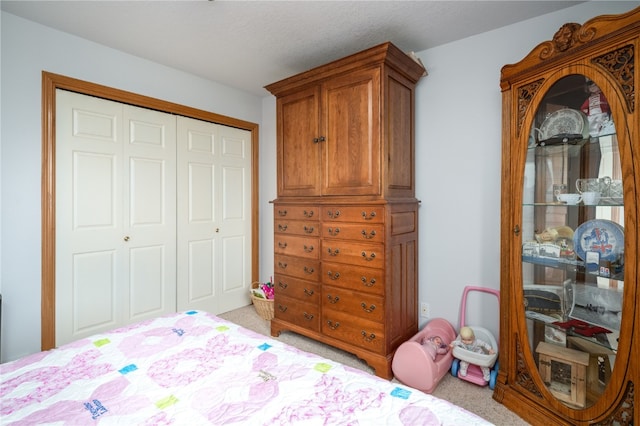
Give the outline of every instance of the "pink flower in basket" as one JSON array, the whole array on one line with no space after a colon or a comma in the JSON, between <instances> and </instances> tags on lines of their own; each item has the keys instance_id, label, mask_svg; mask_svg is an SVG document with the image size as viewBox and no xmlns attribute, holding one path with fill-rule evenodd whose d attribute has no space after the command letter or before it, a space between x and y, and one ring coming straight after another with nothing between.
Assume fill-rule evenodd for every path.
<instances>
[{"instance_id":1,"label":"pink flower in basket","mask_svg":"<svg viewBox=\"0 0 640 426\"><path fill-rule=\"evenodd\" d=\"M274 287L272 282L267 282L269 283L264 283L260 286L267 299L274 299Z\"/></svg>"},{"instance_id":2,"label":"pink flower in basket","mask_svg":"<svg viewBox=\"0 0 640 426\"><path fill-rule=\"evenodd\" d=\"M253 295L259 298L262 298L270 300L274 299L274 288L272 276L269 282L259 284L257 289L252 290Z\"/></svg>"}]
</instances>

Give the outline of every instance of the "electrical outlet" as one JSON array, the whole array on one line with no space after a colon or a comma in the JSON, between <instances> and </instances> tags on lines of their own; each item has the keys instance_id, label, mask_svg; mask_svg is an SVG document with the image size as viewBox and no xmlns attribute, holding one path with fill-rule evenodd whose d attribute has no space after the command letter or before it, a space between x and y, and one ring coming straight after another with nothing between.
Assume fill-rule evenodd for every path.
<instances>
[{"instance_id":1,"label":"electrical outlet","mask_svg":"<svg viewBox=\"0 0 640 426\"><path fill-rule=\"evenodd\" d=\"M430 307L428 303L423 302L422 304L421 302L420 314L422 318L427 318L427 320L430 316Z\"/></svg>"}]
</instances>

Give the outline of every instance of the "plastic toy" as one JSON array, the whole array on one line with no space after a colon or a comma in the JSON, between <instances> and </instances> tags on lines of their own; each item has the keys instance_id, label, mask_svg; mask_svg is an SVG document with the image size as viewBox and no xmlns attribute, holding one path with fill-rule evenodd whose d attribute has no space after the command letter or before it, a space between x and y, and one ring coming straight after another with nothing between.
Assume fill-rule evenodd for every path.
<instances>
[{"instance_id":1,"label":"plastic toy","mask_svg":"<svg viewBox=\"0 0 640 426\"><path fill-rule=\"evenodd\" d=\"M441 318L434 318L424 328L407 341L401 344L396 351L392 363L392 368L395 378L406 385L427 393L432 393L441 379L447 374L453 361L451 350L441 348L438 344L434 347L434 339L430 341L429 338L438 337L446 347L457 337L454 327L446 320Z\"/></svg>"},{"instance_id":2,"label":"plastic toy","mask_svg":"<svg viewBox=\"0 0 640 426\"><path fill-rule=\"evenodd\" d=\"M452 342L452 354L454 358L451 368L451 375L481 386L485 386L489 384L490 389L494 389L497 377L498 369L498 343L492 334L486 329L479 326L467 325L465 320L467 296L470 291L478 291L493 294L498 298L498 306L500 294L498 290L472 286L466 286L463 292L460 320L461 332L467 332L467 328L473 332L472 336L464 335L458 335L456 339ZM461 342L465 338L471 338L471 341ZM488 346L493 349L493 354L488 350ZM488 380L485 380L488 372ZM484 350L478 350L484 347Z\"/></svg>"}]
</instances>

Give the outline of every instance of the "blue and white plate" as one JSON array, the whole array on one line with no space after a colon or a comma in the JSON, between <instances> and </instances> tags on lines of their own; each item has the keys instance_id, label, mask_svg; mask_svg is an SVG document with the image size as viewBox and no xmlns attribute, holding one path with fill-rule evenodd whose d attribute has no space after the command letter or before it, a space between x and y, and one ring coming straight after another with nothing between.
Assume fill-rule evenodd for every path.
<instances>
[{"instance_id":1,"label":"blue and white plate","mask_svg":"<svg viewBox=\"0 0 640 426\"><path fill-rule=\"evenodd\" d=\"M586 260L586 252L595 252L599 253L600 260L613 261L619 258L624 249L624 230L622 226L612 221L601 219L596 219L584 222L575 230L573 239L575 252L582 260Z\"/></svg>"}]
</instances>

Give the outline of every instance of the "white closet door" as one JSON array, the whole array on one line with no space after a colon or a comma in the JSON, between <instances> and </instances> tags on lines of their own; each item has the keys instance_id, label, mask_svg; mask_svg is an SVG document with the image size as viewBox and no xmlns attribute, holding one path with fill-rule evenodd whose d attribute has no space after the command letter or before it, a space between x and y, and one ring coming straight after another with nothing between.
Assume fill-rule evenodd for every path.
<instances>
[{"instance_id":1,"label":"white closet door","mask_svg":"<svg viewBox=\"0 0 640 426\"><path fill-rule=\"evenodd\" d=\"M175 118L168 114L154 112L84 95L58 90L56 96L56 344L61 344L121 325L175 311L175 223Z\"/></svg>"},{"instance_id":2,"label":"white closet door","mask_svg":"<svg viewBox=\"0 0 640 426\"><path fill-rule=\"evenodd\" d=\"M216 314L248 305L251 273L251 133L248 131L178 116L178 310L199 308Z\"/></svg>"}]
</instances>

